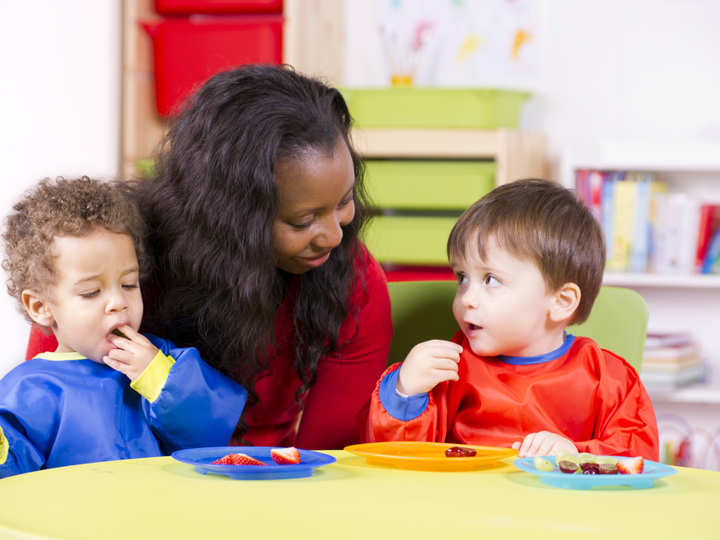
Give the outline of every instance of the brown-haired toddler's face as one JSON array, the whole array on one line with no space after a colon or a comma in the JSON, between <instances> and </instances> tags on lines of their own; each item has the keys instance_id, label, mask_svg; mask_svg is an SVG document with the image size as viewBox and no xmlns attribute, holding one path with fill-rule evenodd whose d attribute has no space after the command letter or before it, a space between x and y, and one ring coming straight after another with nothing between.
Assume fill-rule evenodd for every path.
<instances>
[{"instance_id":1,"label":"brown-haired toddler's face","mask_svg":"<svg viewBox=\"0 0 720 540\"><path fill-rule=\"evenodd\" d=\"M562 339L557 344L555 334L548 332L549 314L556 296L548 291L541 272L533 262L519 259L497 244L493 237L486 242L486 259L481 259L475 247L469 245L462 258L454 258L452 266L458 280L458 289L453 305L453 314L475 353L482 356L495 356L500 355L526 357L537 356L553 351L562 345Z\"/></svg>"}]
</instances>

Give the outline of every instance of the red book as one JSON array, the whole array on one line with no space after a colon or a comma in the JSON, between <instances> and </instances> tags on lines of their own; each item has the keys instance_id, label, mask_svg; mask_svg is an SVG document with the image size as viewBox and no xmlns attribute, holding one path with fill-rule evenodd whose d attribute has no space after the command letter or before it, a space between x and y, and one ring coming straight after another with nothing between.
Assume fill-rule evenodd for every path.
<instances>
[{"instance_id":1,"label":"red book","mask_svg":"<svg viewBox=\"0 0 720 540\"><path fill-rule=\"evenodd\" d=\"M713 235L720 227L720 204L702 203L700 210L700 219L697 250L696 253L696 268L702 269L709 244Z\"/></svg>"}]
</instances>

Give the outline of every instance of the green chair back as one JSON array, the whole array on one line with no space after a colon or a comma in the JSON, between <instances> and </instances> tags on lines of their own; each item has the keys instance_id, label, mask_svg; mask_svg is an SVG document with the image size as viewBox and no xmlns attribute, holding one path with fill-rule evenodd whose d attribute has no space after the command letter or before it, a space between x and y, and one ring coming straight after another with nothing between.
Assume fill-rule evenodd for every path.
<instances>
[{"instance_id":1,"label":"green chair back","mask_svg":"<svg viewBox=\"0 0 720 540\"><path fill-rule=\"evenodd\" d=\"M452 313L452 305L458 283L451 281L413 281L407 282L390 282L388 286L390 295L394 332L387 364L403 361L411 349L418 343L432 339L450 339L459 329ZM648 320L648 310L644 299L637 293L628 289L609 287L602 287L588 320L581 325L568 326L567 331L573 335L593 338L602 348L609 350L622 357L640 373Z\"/></svg>"},{"instance_id":2,"label":"green chair back","mask_svg":"<svg viewBox=\"0 0 720 540\"><path fill-rule=\"evenodd\" d=\"M647 306L641 295L630 289L611 287L602 287L593 306L591 313L586 322L580 325L572 325L567 327L567 332L577 336L590 337L603 348L612 352L625 359L639 374L641 369L646 337L649 314Z\"/></svg>"}]
</instances>

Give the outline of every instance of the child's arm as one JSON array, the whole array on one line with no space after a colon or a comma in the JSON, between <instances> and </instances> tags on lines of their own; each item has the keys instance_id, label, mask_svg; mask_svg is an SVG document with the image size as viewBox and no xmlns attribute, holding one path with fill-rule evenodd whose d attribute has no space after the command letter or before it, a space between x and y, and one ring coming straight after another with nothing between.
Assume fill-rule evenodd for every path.
<instances>
[{"instance_id":1,"label":"child's arm","mask_svg":"<svg viewBox=\"0 0 720 540\"><path fill-rule=\"evenodd\" d=\"M154 361L131 386L144 397L143 408L149 423L157 435L164 443L164 450L169 453L178 449L200 447L225 446L229 443L248 397L248 393L241 385L217 371L204 362L196 348L177 348L173 343L151 335L145 337L159 350Z\"/></svg>"},{"instance_id":2,"label":"child's arm","mask_svg":"<svg viewBox=\"0 0 720 540\"><path fill-rule=\"evenodd\" d=\"M602 403L602 410L596 421L592 440L574 441L580 452L587 452L600 455L639 456L656 462L659 458L659 437L654 409L650 399L636 372L628 365L623 363L623 367L619 370L607 363L609 375L606 385L601 388L596 398Z\"/></svg>"},{"instance_id":3,"label":"child's arm","mask_svg":"<svg viewBox=\"0 0 720 540\"><path fill-rule=\"evenodd\" d=\"M27 438L23 436L19 430L13 428L10 424L5 422L4 418L0 417L0 479L27 472L39 470L45 462L45 456L37 450Z\"/></svg>"},{"instance_id":4,"label":"child's arm","mask_svg":"<svg viewBox=\"0 0 720 540\"><path fill-rule=\"evenodd\" d=\"M449 382L458 380L458 361L462 348L458 343L435 340L416 346L406 359L407 369L404 364L396 364L387 369L376 386L368 406L359 419L362 425L361 434L364 442L403 440L430 441L444 441L448 429L446 400ZM402 368L410 375L402 384L398 384ZM402 396L404 391L416 393L409 396ZM428 388L423 393L416 392Z\"/></svg>"},{"instance_id":5,"label":"child's arm","mask_svg":"<svg viewBox=\"0 0 720 540\"><path fill-rule=\"evenodd\" d=\"M39 470L46 464L47 458L53 446L58 427L57 421L59 417L57 413L61 408L63 397L61 393L43 391L49 386L45 378L36 379L28 368L28 363L24 363L13 370L0 381L0 478Z\"/></svg>"}]
</instances>

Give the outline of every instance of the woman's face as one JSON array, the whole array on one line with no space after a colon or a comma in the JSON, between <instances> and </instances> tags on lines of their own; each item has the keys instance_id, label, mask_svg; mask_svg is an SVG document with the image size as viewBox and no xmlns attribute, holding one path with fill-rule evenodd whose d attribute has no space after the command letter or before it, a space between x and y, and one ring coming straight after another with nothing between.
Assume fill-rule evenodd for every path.
<instances>
[{"instance_id":1,"label":"woman's face","mask_svg":"<svg viewBox=\"0 0 720 540\"><path fill-rule=\"evenodd\" d=\"M332 249L340 244L343 234L341 227L350 223L354 216L353 192L355 181L353 162L346 144L341 140L336 145L331 156L322 150L312 149L302 156L295 159L278 162L274 168L278 189L279 204L274 226L276 264L278 268L294 274L302 274L325 263L328 259Z\"/></svg>"}]
</instances>

